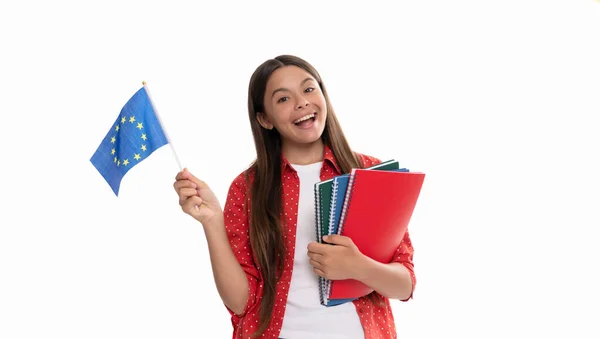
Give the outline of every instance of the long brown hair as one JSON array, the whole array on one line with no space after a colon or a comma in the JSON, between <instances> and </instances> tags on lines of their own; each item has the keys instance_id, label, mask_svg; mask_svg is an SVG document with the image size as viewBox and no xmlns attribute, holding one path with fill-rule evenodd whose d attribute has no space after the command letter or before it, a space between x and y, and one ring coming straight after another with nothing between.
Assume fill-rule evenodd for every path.
<instances>
[{"instance_id":1,"label":"long brown hair","mask_svg":"<svg viewBox=\"0 0 600 339\"><path fill-rule=\"evenodd\" d=\"M264 112L264 98L267 82L274 71L283 66L296 66L308 72L318 83L326 101L327 111L326 123L322 138L325 144L330 147L340 169L344 173L349 173L352 168L362 168L363 166L359 156L352 151L332 107L325 87L317 70L307 62L299 57L288 55L283 55L267 60L256 69L250 80L248 94L248 112L256 150L257 157L251 165L248 172L254 172L254 179L251 186L250 217L250 242L255 260L264 280L264 292L260 305L258 329L256 335L263 333L269 325L276 296L276 286L284 267L284 257L286 249L283 237L283 231L280 217L282 208L281 137L276 129L269 130L262 127L257 120L257 112Z\"/></svg>"}]
</instances>

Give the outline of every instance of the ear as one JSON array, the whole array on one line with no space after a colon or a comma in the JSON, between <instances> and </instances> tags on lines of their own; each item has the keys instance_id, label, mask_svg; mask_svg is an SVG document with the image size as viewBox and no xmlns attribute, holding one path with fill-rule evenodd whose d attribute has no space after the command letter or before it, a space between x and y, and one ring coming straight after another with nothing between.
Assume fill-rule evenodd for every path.
<instances>
[{"instance_id":1,"label":"ear","mask_svg":"<svg viewBox=\"0 0 600 339\"><path fill-rule=\"evenodd\" d=\"M268 118L263 112L258 112L256 116L259 123L263 128L270 130L272 130L274 126L273 125Z\"/></svg>"}]
</instances>

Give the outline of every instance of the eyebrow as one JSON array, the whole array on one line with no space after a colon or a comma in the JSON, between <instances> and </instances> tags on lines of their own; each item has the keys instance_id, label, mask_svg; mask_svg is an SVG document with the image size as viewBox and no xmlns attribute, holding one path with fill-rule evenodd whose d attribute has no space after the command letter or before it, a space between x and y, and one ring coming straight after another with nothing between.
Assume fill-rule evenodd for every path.
<instances>
[{"instance_id":1,"label":"eyebrow","mask_svg":"<svg viewBox=\"0 0 600 339\"><path fill-rule=\"evenodd\" d=\"M306 77L300 84L301 86L308 81L316 81L315 79L311 77ZM286 88L279 88L275 90L274 90L272 94L272 98L277 92L284 91L290 91Z\"/></svg>"}]
</instances>

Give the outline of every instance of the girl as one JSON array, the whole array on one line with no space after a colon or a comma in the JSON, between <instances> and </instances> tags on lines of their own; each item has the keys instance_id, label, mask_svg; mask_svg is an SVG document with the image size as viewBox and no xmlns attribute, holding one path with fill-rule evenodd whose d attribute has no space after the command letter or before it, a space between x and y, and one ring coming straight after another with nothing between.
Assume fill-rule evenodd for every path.
<instances>
[{"instance_id":1,"label":"girl","mask_svg":"<svg viewBox=\"0 0 600 339\"><path fill-rule=\"evenodd\" d=\"M328 244L315 243L314 183L348 172L353 168L363 168L381 162L375 158L353 152L343 133L318 72L307 62L295 56L283 55L267 61L257 68L250 79L248 99L248 110L257 156L251 166L235 178L230 186L224 210L207 184L195 177L186 169L178 173L174 185L182 210L202 223L208 244L214 278L219 293L232 318L233 338L345 338L396 338L396 330L388 298L410 300L415 283L413 268L413 249L407 232L391 263L383 264L362 255L350 238L337 235L327 237ZM318 275L332 280L356 279L373 288L375 292L351 302L327 308L319 304Z\"/></svg>"}]
</instances>

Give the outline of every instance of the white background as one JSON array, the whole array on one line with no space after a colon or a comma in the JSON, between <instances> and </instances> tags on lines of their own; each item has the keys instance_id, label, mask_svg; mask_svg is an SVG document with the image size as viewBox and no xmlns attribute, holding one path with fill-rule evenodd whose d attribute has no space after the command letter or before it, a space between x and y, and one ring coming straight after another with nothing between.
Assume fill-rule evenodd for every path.
<instances>
[{"instance_id":1,"label":"white background","mask_svg":"<svg viewBox=\"0 0 600 339\"><path fill-rule=\"evenodd\" d=\"M233 328L215 289L202 227L180 210L172 185L179 168L167 145L125 175L118 199L88 160L127 101L145 80L183 165L210 184L223 202L232 179L252 161L254 152L247 114L247 88L250 75L262 61L280 54L295 54L311 62L320 71L345 132L354 150L384 159L395 158L412 170L428 173L411 225L418 283L413 301L392 303L400 338L495 338L600 338L600 314L598 229L600 225L600 125L597 121L600 108L600 1L590 0L429 1L386 2L280 1L217 2L151 1L78 2L74 1L4 1L0 6L1 207L0 220L0 338L228 338Z\"/></svg>"}]
</instances>

